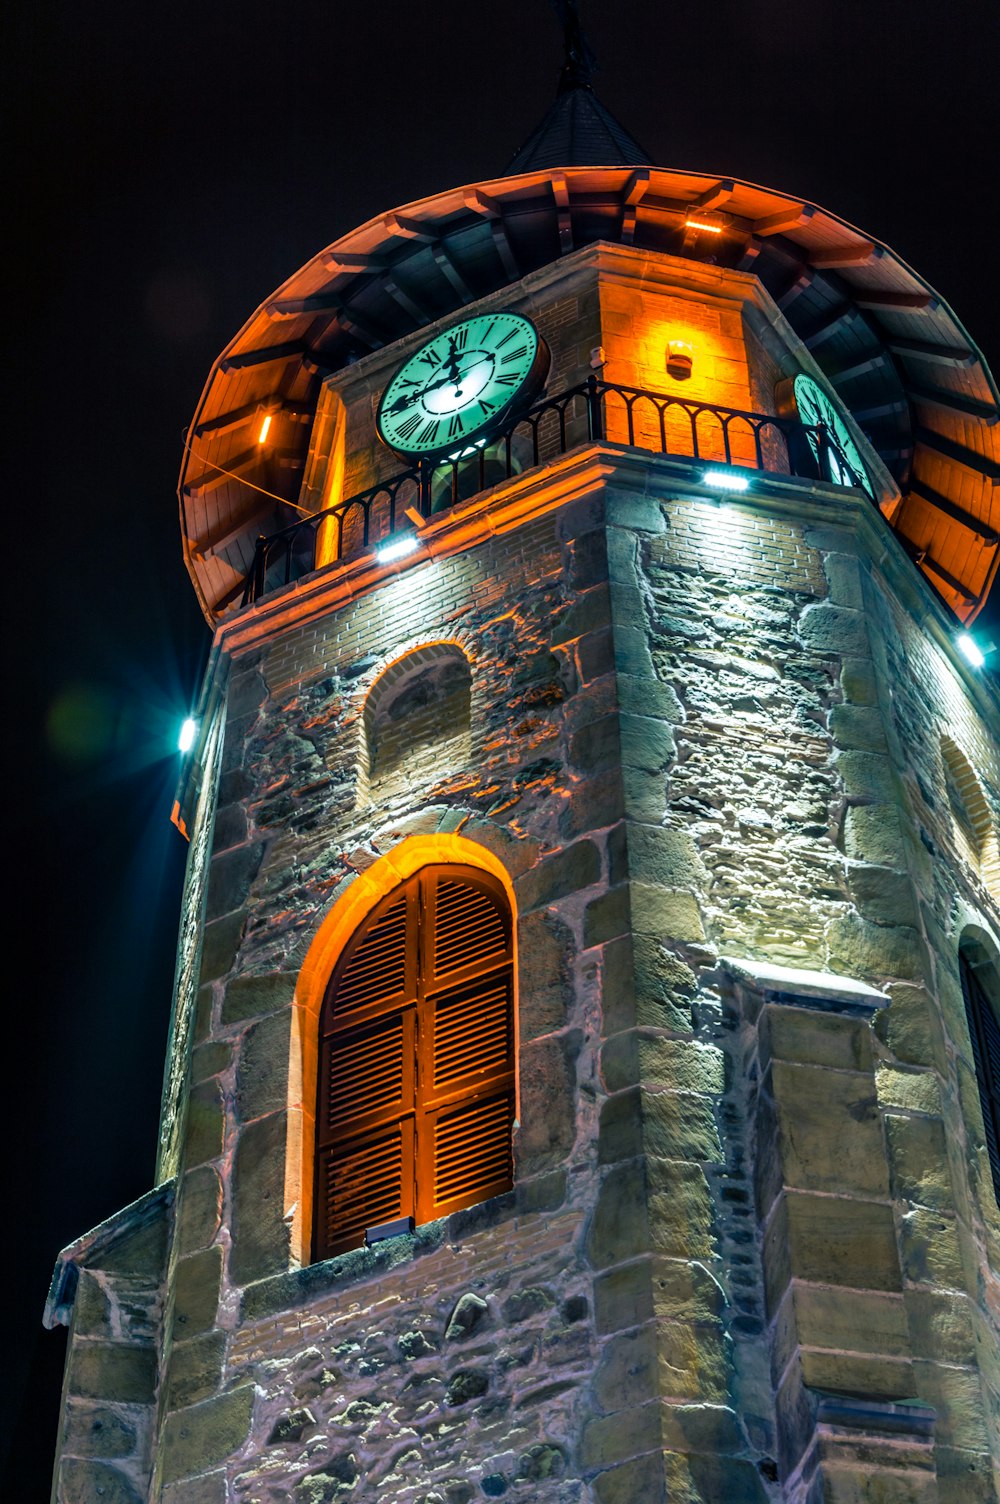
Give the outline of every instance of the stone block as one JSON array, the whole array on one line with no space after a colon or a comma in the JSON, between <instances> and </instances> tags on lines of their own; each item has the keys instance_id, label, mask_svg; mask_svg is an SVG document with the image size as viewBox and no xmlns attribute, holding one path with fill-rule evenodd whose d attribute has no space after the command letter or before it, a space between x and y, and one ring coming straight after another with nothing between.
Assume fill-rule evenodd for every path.
<instances>
[{"instance_id":1,"label":"stone block","mask_svg":"<svg viewBox=\"0 0 1000 1504\"><path fill-rule=\"evenodd\" d=\"M601 859L599 849L593 841L581 840L547 858L528 871L516 885L519 912L524 913L556 902L596 883L601 876Z\"/></svg>"},{"instance_id":2,"label":"stone block","mask_svg":"<svg viewBox=\"0 0 1000 1504\"><path fill-rule=\"evenodd\" d=\"M287 1133L286 1113L280 1112L256 1120L243 1128L238 1139L234 1160L232 1187L233 1206L230 1275L234 1282L243 1285L286 1270L288 1260L288 1227L284 1220L285 1153Z\"/></svg>"},{"instance_id":3,"label":"stone block","mask_svg":"<svg viewBox=\"0 0 1000 1504\"><path fill-rule=\"evenodd\" d=\"M520 917L518 924L518 960L522 976L530 979L530 986L523 987L519 996L519 1024L521 1041L525 1042L558 1030L565 1024L573 996L571 966L573 933L552 914L541 911Z\"/></svg>"},{"instance_id":4,"label":"stone block","mask_svg":"<svg viewBox=\"0 0 1000 1504\"><path fill-rule=\"evenodd\" d=\"M831 967L852 977L876 983L888 978L907 980L923 980L928 968L924 942L916 929L903 926L876 925L853 913L831 922L826 933Z\"/></svg>"},{"instance_id":5,"label":"stone block","mask_svg":"<svg viewBox=\"0 0 1000 1504\"><path fill-rule=\"evenodd\" d=\"M607 1090L612 1093L636 1084L658 1084L676 1091L701 1093L713 1096L721 1094L725 1085L724 1056L717 1047L694 1041L672 1038L647 1030L628 1030L606 1041L601 1052L601 1067Z\"/></svg>"},{"instance_id":6,"label":"stone block","mask_svg":"<svg viewBox=\"0 0 1000 1504\"><path fill-rule=\"evenodd\" d=\"M84 1268L80 1270L78 1283L73 1305L73 1338L85 1336L110 1336L110 1301L94 1273Z\"/></svg>"},{"instance_id":7,"label":"stone block","mask_svg":"<svg viewBox=\"0 0 1000 1504\"><path fill-rule=\"evenodd\" d=\"M264 849L262 843L235 846L230 850L214 855L211 863L206 906L206 920L211 921L242 909L246 902L260 867Z\"/></svg>"},{"instance_id":8,"label":"stone block","mask_svg":"<svg viewBox=\"0 0 1000 1504\"><path fill-rule=\"evenodd\" d=\"M573 1146L575 1134L575 1061L581 1040L575 1032L568 1035L551 1036L522 1045L519 1061L520 1098L520 1129L515 1140L518 1171L531 1175L552 1168L562 1160Z\"/></svg>"},{"instance_id":9,"label":"stone block","mask_svg":"<svg viewBox=\"0 0 1000 1504\"><path fill-rule=\"evenodd\" d=\"M228 1069L232 1058L230 1045L226 1042L206 1041L197 1045L192 1052L190 1080L192 1084L197 1084L209 1079L213 1076L222 1074Z\"/></svg>"},{"instance_id":10,"label":"stone block","mask_svg":"<svg viewBox=\"0 0 1000 1504\"><path fill-rule=\"evenodd\" d=\"M635 934L633 938L634 976L637 1023L652 1028L666 1028L678 1033L688 1033L692 1027L692 1001L697 991L698 979L690 967L670 950L655 936Z\"/></svg>"},{"instance_id":11,"label":"stone block","mask_svg":"<svg viewBox=\"0 0 1000 1504\"><path fill-rule=\"evenodd\" d=\"M631 821L626 826L629 875L636 880L674 890L693 891L705 885L707 874L693 838L685 832Z\"/></svg>"},{"instance_id":12,"label":"stone block","mask_svg":"<svg viewBox=\"0 0 1000 1504\"><path fill-rule=\"evenodd\" d=\"M747 1450L747 1440L736 1412L723 1404L696 1403L665 1406L663 1412L664 1439L669 1449L689 1452L712 1453L722 1456L729 1456Z\"/></svg>"},{"instance_id":13,"label":"stone block","mask_svg":"<svg viewBox=\"0 0 1000 1504\"><path fill-rule=\"evenodd\" d=\"M647 1211L647 1188L645 1163L640 1159L618 1167L604 1179L598 1194L587 1243L588 1258L594 1269L605 1269L652 1250L652 1242Z\"/></svg>"},{"instance_id":14,"label":"stone block","mask_svg":"<svg viewBox=\"0 0 1000 1504\"><path fill-rule=\"evenodd\" d=\"M175 1270L174 1287L174 1341L209 1330L215 1322L221 1285L223 1249L217 1245L178 1260Z\"/></svg>"},{"instance_id":15,"label":"stone block","mask_svg":"<svg viewBox=\"0 0 1000 1504\"><path fill-rule=\"evenodd\" d=\"M885 1120L892 1170L893 1193L900 1199L932 1208L948 1208L953 1202L944 1123L938 1118L904 1116L887 1112Z\"/></svg>"},{"instance_id":16,"label":"stone block","mask_svg":"<svg viewBox=\"0 0 1000 1504\"><path fill-rule=\"evenodd\" d=\"M212 1331L183 1341L175 1341L170 1352L167 1386L167 1410L174 1410L188 1406L213 1395L221 1388L225 1362L225 1332ZM176 1335L182 1335L184 1329L180 1329Z\"/></svg>"},{"instance_id":17,"label":"stone block","mask_svg":"<svg viewBox=\"0 0 1000 1504\"><path fill-rule=\"evenodd\" d=\"M910 1288L905 1295L907 1318L914 1357L971 1367L977 1363L977 1349L968 1296L960 1292Z\"/></svg>"},{"instance_id":18,"label":"stone block","mask_svg":"<svg viewBox=\"0 0 1000 1504\"><path fill-rule=\"evenodd\" d=\"M167 1415L164 1420L162 1449L163 1463L162 1477L165 1484L206 1471L223 1461L244 1444L249 1432L255 1388L248 1384L229 1393Z\"/></svg>"},{"instance_id":19,"label":"stone block","mask_svg":"<svg viewBox=\"0 0 1000 1504\"><path fill-rule=\"evenodd\" d=\"M293 1011L289 1009L267 1016L249 1027L240 1044L236 1076L235 1106L239 1120L245 1122L282 1110L287 1104L291 1021Z\"/></svg>"},{"instance_id":20,"label":"stone block","mask_svg":"<svg viewBox=\"0 0 1000 1504\"><path fill-rule=\"evenodd\" d=\"M802 613L799 624L799 634L804 644L819 653L858 658L870 657L866 620L860 612L827 602L808 605Z\"/></svg>"},{"instance_id":21,"label":"stone block","mask_svg":"<svg viewBox=\"0 0 1000 1504\"><path fill-rule=\"evenodd\" d=\"M225 1123L222 1091L217 1077L191 1089L188 1095L187 1110L185 1125L184 1161L189 1169L218 1157L222 1151Z\"/></svg>"},{"instance_id":22,"label":"stone block","mask_svg":"<svg viewBox=\"0 0 1000 1504\"><path fill-rule=\"evenodd\" d=\"M607 1467L660 1446L662 1433L660 1404L656 1399L645 1404L619 1409L616 1413L590 1420L584 1427L581 1448L581 1459L585 1468ZM608 1499L621 1500L621 1504L632 1504L658 1497L641 1492L629 1495L617 1494L602 1496Z\"/></svg>"},{"instance_id":23,"label":"stone block","mask_svg":"<svg viewBox=\"0 0 1000 1504\"><path fill-rule=\"evenodd\" d=\"M995 1482L995 1470L993 1460L987 1452L957 1449L940 1445L935 1446L935 1458L938 1492L937 1504L996 1504L998 1492Z\"/></svg>"},{"instance_id":24,"label":"stone block","mask_svg":"<svg viewBox=\"0 0 1000 1504\"><path fill-rule=\"evenodd\" d=\"M640 1405L660 1395L657 1328L651 1323L627 1333L612 1337L604 1346L592 1381L594 1397L605 1414Z\"/></svg>"},{"instance_id":25,"label":"stone block","mask_svg":"<svg viewBox=\"0 0 1000 1504\"><path fill-rule=\"evenodd\" d=\"M979 1376L974 1369L947 1366L937 1361L914 1360L915 1390L924 1402L936 1410L935 1441L940 1445L979 1453L989 1449L991 1440L995 1441L995 1432L991 1437L991 1424L985 1410Z\"/></svg>"},{"instance_id":26,"label":"stone block","mask_svg":"<svg viewBox=\"0 0 1000 1504\"><path fill-rule=\"evenodd\" d=\"M622 712L619 716L620 755L623 766L653 773L662 773L674 755L673 733L669 723L651 716Z\"/></svg>"},{"instance_id":27,"label":"stone block","mask_svg":"<svg viewBox=\"0 0 1000 1504\"><path fill-rule=\"evenodd\" d=\"M880 1104L884 1107L891 1106L940 1117L943 1113L940 1084L935 1073L925 1070L909 1070L881 1065L875 1073Z\"/></svg>"},{"instance_id":28,"label":"stone block","mask_svg":"<svg viewBox=\"0 0 1000 1504\"><path fill-rule=\"evenodd\" d=\"M551 631L550 646L555 647L568 643L611 624L611 600L609 586L603 583L577 595Z\"/></svg>"},{"instance_id":29,"label":"stone block","mask_svg":"<svg viewBox=\"0 0 1000 1504\"><path fill-rule=\"evenodd\" d=\"M845 554L831 553L823 556L823 567L829 586L829 599L831 604L854 610L863 610L864 606L861 575L858 560L854 557Z\"/></svg>"},{"instance_id":30,"label":"stone block","mask_svg":"<svg viewBox=\"0 0 1000 1504\"><path fill-rule=\"evenodd\" d=\"M878 865L858 864L849 867L847 875L850 894L861 915L867 919L883 925L900 925L914 928L918 922L916 901L912 883L908 875Z\"/></svg>"},{"instance_id":31,"label":"stone block","mask_svg":"<svg viewBox=\"0 0 1000 1504\"><path fill-rule=\"evenodd\" d=\"M68 1400L61 1446L64 1452L79 1457L113 1459L131 1456L135 1452L137 1439L136 1428L118 1413L108 1407L81 1403L72 1399Z\"/></svg>"},{"instance_id":32,"label":"stone block","mask_svg":"<svg viewBox=\"0 0 1000 1504\"><path fill-rule=\"evenodd\" d=\"M221 1223L222 1201L222 1182L216 1170L210 1166L202 1166L187 1173L182 1179L177 1196L177 1223L176 1238L178 1252L182 1255L207 1247L215 1238Z\"/></svg>"},{"instance_id":33,"label":"stone block","mask_svg":"<svg viewBox=\"0 0 1000 1504\"><path fill-rule=\"evenodd\" d=\"M630 818L651 823L655 823L662 819L666 806L666 780L664 774L628 765L620 769L623 809Z\"/></svg>"},{"instance_id":34,"label":"stone block","mask_svg":"<svg viewBox=\"0 0 1000 1504\"><path fill-rule=\"evenodd\" d=\"M783 1195L765 1235L765 1273L769 1310L774 1313L791 1278L857 1289L899 1291L901 1283L891 1208L883 1203L789 1190Z\"/></svg>"},{"instance_id":35,"label":"stone block","mask_svg":"<svg viewBox=\"0 0 1000 1504\"><path fill-rule=\"evenodd\" d=\"M569 738L569 762L580 773L589 776L604 771L618 769L623 756L618 713L614 712L581 726Z\"/></svg>"},{"instance_id":36,"label":"stone block","mask_svg":"<svg viewBox=\"0 0 1000 1504\"><path fill-rule=\"evenodd\" d=\"M689 892L674 892L648 883L634 882L630 884L631 894L631 914L633 927L637 932L654 936L659 939L690 943L702 943L706 938L697 899Z\"/></svg>"},{"instance_id":37,"label":"stone block","mask_svg":"<svg viewBox=\"0 0 1000 1504\"><path fill-rule=\"evenodd\" d=\"M784 1184L804 1190L872 1196L888 1196L889 1184L874 1079L867 1073L838 1071L827 1068L776 1061L771 1066L771 1087L777 1108L779 1153Z\"/></svg>"},{"instance_id":38,"label":"stone block","mask_svg":"<svg viewBox=\"0 0 1000 1504\"><path fill-rule=\"evenodd\" d=\"M127 1476L117 1468L101 1462L64 1458L59 1467L57 1498L60 1504L93 1504L99 1500L101 1504L142 1504L141 1496Z\"/></svg>"},{"instance_id":39,"label":"stone block","mask_svg":"<svg viewBox=\"0 0 1000 1504\"><path fill-rule=\"evenodd\" d=\"M767 1504L769 1497L760 1476L751 1463L708 1453L684 1452L666 1452L663 1459L667 1480L667 1498L671 1504L716 1504L722 1500L727 1504Z\"/></svg>"},{"instance_id":40,"label":"stone block","mask_svg":"<svg viewBox=\"0 0 1000 1504\"><path fill-rule=\"evenodd\" d=\"M761 1065L765 1067L773 1059L831 1068L835 1070L871 1072L874 1066L869 1020L807 1008L770 1004L762 1011L759 1027Z\"/></svg>"},{"instance_id":41,"label":"stone block","mask_svg":"<svg viewBox=\"0 0 1000 1504\"><path fill-rule=\"evenodd\" d=\"M295 978L293 974L275 973L257 976L237 977L228 982L224 992L221 1011L221 1023L225 1027L262 1015L278 1011L290 1002L294 993Z\"/></svg>"},{"instance_id":42,"label":"stone block","mask_svg":"<svg viewBox=\"0 0 1000 1504\"><path fill-rule=\"evenodd\" d=\"M863 660L846 659L842 666L840 680L842 694L849 703L872 706L878 703L878 690L873 668L870 662Z\"/></svg>"},{"instance_id":43,"label":"stone block","mask_svg":"<svg viewBox=\"0 0 1000 1504\"><path fill-rule=\"evenodd\" d=\"M617 625L614 631L614 651L615 669L620 678L624 676L641 681L657 681L651 653L649 633L644 629Z\"/></svg>"},{"instance_id":44,"label":"stone block","mask_svg":"<svg viewBox=\"0 0 1000 1504\"><path fill-rule=\"evenodd\" d=\"M893 869L903 869L907 862L897 809L889 802L874 805L853 807L846 809L844 821L844 851L849 858Z\"/></svg>"},{"instance_id":45,"label":"stone block","mask_svg":"<svg viewBox=\"0 0 1000 1504\"><path fill-rule=\"evenodd\" d=\"M891 983L887 989L892 1003L877 1015L874 1026L879 1037L900 1062L913 1065L934 1067L943 1075L946 1069L946 1057L941 1029L930 995L925 988L904 983Z\"/></svg>"},{"instance_id":46,"label":"stone block","mask_svg":"<svg viewBox=\"0 0 1000 1504\"><path fill-rule=\"evenodd\" d=\"M957 1290L964 1286L965 1277L960 1245L954 1220L938 1212L918 1207L909 1210L900 1218L900 1240L902 1267L907 1280L916 1284L929 1284Z\"/></svg>"},{"instance_id":47,"label":"stone block","mask_svg":"<svg viewBox=\"0 0 1000 1504\"><path fill-rule=\"evenodd\" d=\"M905 1358L910 1355L907 1309L903 1297L897 1293L853 1290L848 1298L842 1290L793 1279L786 1291L776 1318L771 1362L773 1379L778 1382L797 1346Z\"/></svg>"},{"instance_id":48,"label":"stone block","mask_svg":"<svg viewBox=\"0 0 1000 1504\"><path fill-rule=\"evenodd\" d=\"M631 925L631 911L629 885L624 883L602 893L587 905L584 916L584 948L605 943L617 937L627 935Z\"/></svg>"},{"instance_id":49,"label":"stone block","mask_svg":"<svg viewBox=\"0 0 1000 1504\"><path fill-rule=\"evenodd\" d=\"M232 966L240 943L247 914L244 908L206 924L204 931L200 979L202 984L225 976Z\"/></svg>"},{"instance_id":50,"label":"stone block","mask_svg":"<svg viewBox=\"0 0 1000 1504\"><path fill-rule=\"evenodd\" d=\"M801 1347L799 1357L804 1382L813 1390L885 1401L900 1400L912 1397L916 1391L913 1365L904 1358L893 1358L855 1353L839 1353Z\"/></svg>"},{"instance_id":51,"label":"stone block","mask_svg":"<svg viewBox=\"0 0 1000 1504\"><path fill-rule=\"evenodd\" d=\"M704 1096L668 1091L654 1093L635 1086L609 1098L602 1107L599 1131L599 1156L602 1163L612 1163L646 1153L662 1158L698 1161L720 1161L723 1157L712 1102Z\"/></svg>"},{"instance_id":52,"label":"stone block","mask_svg":"<svg viewBox=\"0 0 1000 1504\"><path fill-rule=\"evenodd\" d=\"M648 1219L653 1250L669 1258L707 1259L713 1257L715 1250L713 1231L714 1213L712 1200L702 1167L681 1161L647 1160L647 1181L649 1188Z\"/></svg>"},{"instance_id":53,"label":"stone block","mask_svg":"<svg viewBox=\"0 0 1000 1504\"><path fill-rule=\"evenodd\" d=\"M841 749L884 754L886 750L886 737L881 715L877 708L842 704L833 706L830 713L829 728L836 745Z\"/></svg>"},{"instance_id":54,"label":"stone block","mask_svg":"<svg viewBox=\"0 0 1000 1504\"><path fill-rule=\"evenodd\" d=\"M153 1402L156 1382L156 1357L153 1348L92 1340L75 1343L71 1352L67 1385L69 1393L80 1397L127 1403L147 1404Z\"/></svg>"},{"instance_id":55,"label":"stone block","mask_svg":"<svg viewBox=\"0 0 1000 1504\"><path fill-rule=\"evenodd\" d=\"M842 750L836 754L836 766L842 780L845 795L849 802L862 805L875 804L893 804L897 797L897 789L895 777L889 758L881 753L858 750ZM902 865L902 863L885 862L885 865ZM879 860L873 856L870 860Z\"/></svg>"},{"instance_id":56,"label":"stone block","mask_svg":"<svg viewBox=\"0 0 1000 1504\"><path fill-rule=\"evenodd\" d=\"M219 1470L168 1486L162 1493L162 1504L227 1504L228 1495L225 1470Z\"/></svg>"},{"instance_id":57,"label":"stone block","mask_svg":"<svg viewBox=\"0 0 1000 1504\"><path fill-rule=\"evenodd\" d=\"M617 683L619 707L624 714L651 717L670 724L681 724L684 719L684 711L675 689L671 684L656 680L649 676L638 676L619 672Z\"/></svg>"}]
</instances>

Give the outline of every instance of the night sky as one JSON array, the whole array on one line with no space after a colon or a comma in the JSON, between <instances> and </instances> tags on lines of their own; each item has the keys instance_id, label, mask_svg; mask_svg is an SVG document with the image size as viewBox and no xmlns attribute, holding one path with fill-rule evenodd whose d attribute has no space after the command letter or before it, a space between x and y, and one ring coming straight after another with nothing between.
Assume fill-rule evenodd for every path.
<instances>
[{"instance_id":1,"label":"night sky","mask_svg":"<svg viewBox=\"0 0 1000 1504\"><path fill-rule=\"evenodd\" d=\"M9 1499L47 1501L65 1335L39 1326L51 1268L59 1249L151 1186L185 844L168 821L177 773L176 728L195 697L210 638L182 564L175 489L183 435L213 360L258 304L316 251L371 216L441 189L497 175L552 102L562 56L558 29L547 0L348 5L221 0L143 5L36 0L9 19L4 106L14 185L6 197L14 256L6 310L17 322L7 360L15 471L5 476L8 684L6 823L15 830L7 955L16 959L4 1006L13 1036L2 1059L8 1093L4 1252L8 1262L0 1418ZM745 178L816 202L889 245L952 305L993 368L1000 371L997 57L1000 52L1000 6L989 0L620 0L615 4L583 4L603 101L660 165Z\"/></svg>"}]
</instances>

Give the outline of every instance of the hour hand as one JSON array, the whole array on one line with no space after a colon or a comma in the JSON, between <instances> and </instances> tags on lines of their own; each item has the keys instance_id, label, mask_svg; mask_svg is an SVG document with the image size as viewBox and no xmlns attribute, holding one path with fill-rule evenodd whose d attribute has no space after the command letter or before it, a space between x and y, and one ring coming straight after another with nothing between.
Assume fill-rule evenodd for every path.
<instances>
[{"instance_id":1,"label":"hour hand","mask_svg":"<svg viewBox=\"0 0 1000 1504\"><path fill-rule=\"evenodd\" d=\"M394 402L389 406L388 411L393 414L402 413L417 403L421 394L419 392L412 394L403 394L396 398Z\"/></svg>"}]
</instances>

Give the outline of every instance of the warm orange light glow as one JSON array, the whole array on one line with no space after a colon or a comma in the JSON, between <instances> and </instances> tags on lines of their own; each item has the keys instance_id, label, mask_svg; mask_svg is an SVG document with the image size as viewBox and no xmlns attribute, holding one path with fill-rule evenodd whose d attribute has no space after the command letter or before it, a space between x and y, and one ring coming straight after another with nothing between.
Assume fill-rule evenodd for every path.
<instances>
[{"instance_id":1,"label":"warm orange light glow","mask_svg":"<svg viewBox=\"0 0 1000 1504\"><path fill-rule=\"evenodd\" d=\"M668 341L666 367L668 374L677 380L685 380L691 377L693 369L693 356L694 352L692 342L685 340L675 339Z\"/></svg>"},{"instance_id":2,"label":"warm orange light glow","mask_svg":"<svg viewBox=\"0 0 1000 1504\"><path fill-rule=\"evenodd\" d=\"M265 443L268 435L272 420L272 414L266 414L263 418L258 435L257 443L261 445Z\"/></svg>"},{"instance_id":3,"label":"warm orange light glow","mask_svg":"<svg viewBox=\"0 0 1000 1504\"><path fill-rule=\"evenodd\" d=\"M688 217L685 222L687 228L699 230L714 234L721 234L723 229L723 225L695 219Z\"/></svg>"}]
</instances>

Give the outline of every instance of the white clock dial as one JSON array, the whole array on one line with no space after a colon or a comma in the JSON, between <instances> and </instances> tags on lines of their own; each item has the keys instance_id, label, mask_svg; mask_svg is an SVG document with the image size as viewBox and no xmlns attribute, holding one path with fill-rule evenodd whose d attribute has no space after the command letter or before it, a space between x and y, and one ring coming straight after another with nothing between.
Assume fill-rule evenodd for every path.
<instances>
[{"instance_id":1,"label":"white clock dial","mask_svg":"<svg viewBox=\"0 0 1000 1504\"><path fill-rule=\"evenodd\" d=\"M430 339L400 367L386 388L379 405L376 422L380 436L390 447L407 456L434 457L461 450L499 430L512 411L530 401L541 385L549 365L548 351L533 324L516 313L504 311L469 318Z\"/></svg>"}]
</instances>

